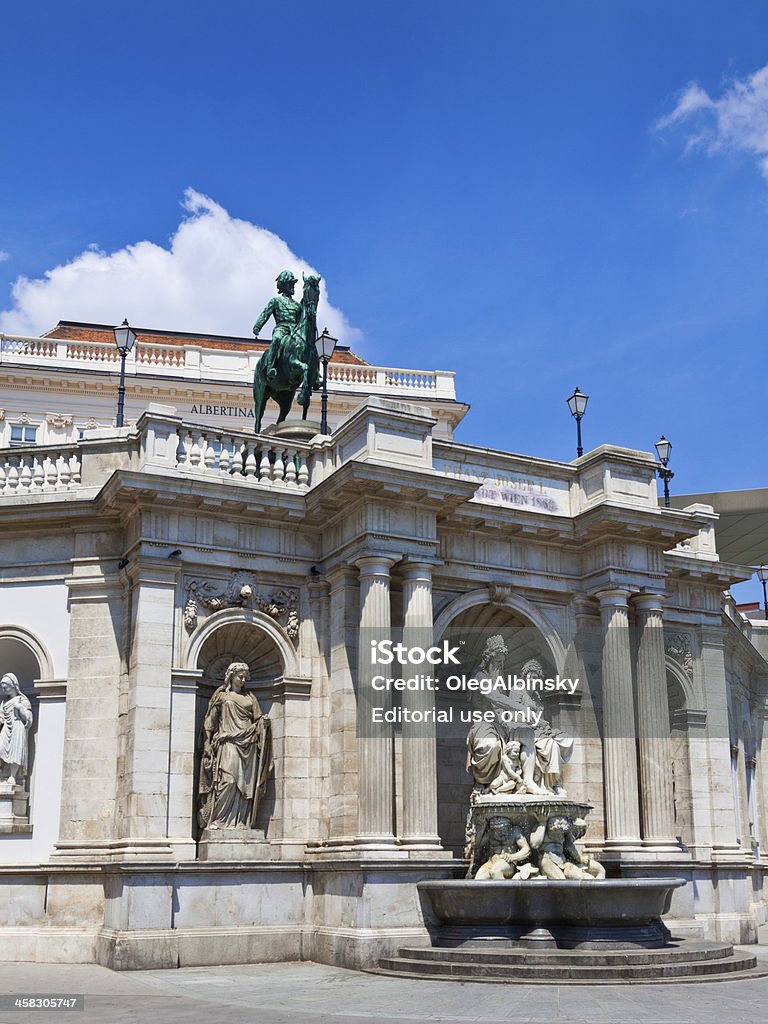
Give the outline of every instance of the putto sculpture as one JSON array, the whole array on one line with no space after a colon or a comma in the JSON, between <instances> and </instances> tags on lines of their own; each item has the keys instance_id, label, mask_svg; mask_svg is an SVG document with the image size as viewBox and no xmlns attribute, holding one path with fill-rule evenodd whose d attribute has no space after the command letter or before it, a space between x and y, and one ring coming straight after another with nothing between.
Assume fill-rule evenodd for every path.
<instances>
[{"instance_id":1,"label":"putto sculpture","mask_svg":"<svg viewBox=\"0 0 768 1024\"><path fill-rule=\"evenodd\" d=\"M312 392L319 384L318 374L319 360L315 344L317 335L316 314L320 291L320 277L315 275L303 276L304 285L301 302L296 302L293 296L297 279L289 270L283 270L276 279L278 294L270 300L254 324L253 332L256 337L269 319L273 316L275 324L270 345L257 364L254 376L253 389L255 408L255 431L259 433L267 400L271 398L277 402L279 409L278 424L286 419L298 390L298 400L306 420Z\"/></svg>"},{"instance_id":2,"label":"putto sculpture","mask_svg":"<svg viewBox=\"0 0 768 1024\"><path fill-rule=\"evenodd\" d=\"M0 708L0 760L4 767L5 782L12 786L19 785L22 777L27 774L28 760L28 734L33 719L30 701L22 692L16 675L12 673L5 673L0 680L0 697L2 701Z\"/></svg>"},{"instance_id":3,"label":"putto sculpture","mask_svg":"<svg viewBox=\"0 0 768 1024\"><path fill-rule=\"evenodd\" d=\"M271 732L269 719L262 712L256 695L244 691L250 668L243 662L232 662L226 670L224 684L217 689L211 698L202 727L202 750L198 794L199 803L198 822L202 829L224 830L237 829L254 829L258 808L273 766L271 755Z\"/></svg>"}]
</instances>

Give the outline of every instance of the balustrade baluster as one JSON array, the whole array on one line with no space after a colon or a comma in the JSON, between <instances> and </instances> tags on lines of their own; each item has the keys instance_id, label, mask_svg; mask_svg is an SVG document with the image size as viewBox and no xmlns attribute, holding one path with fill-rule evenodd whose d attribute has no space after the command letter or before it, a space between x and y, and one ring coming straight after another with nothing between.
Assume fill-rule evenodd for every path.
<instances>
[{"instance_id":1,"label":"balustrade baluster","mask_svg":"<svg viewBox=\"0 0 768 1024\"><path fill-rule=\"evenodd\" d=\"M245 462L244 471L246 478L253 478L257 474L256 446L256 442L246 441L247 456Z\"/></svg>"},{"instance_id":2,"label":"balustrade baluster","mask_svg":"<svg viewBox=\"0 0 768 1024\"><path fill-rule=\"evenodd\" d=\"M70 457L69 464L71 476L70 486L79 486L81 482L81 464L79 458L76 453Z\"/></svg>"},{"instance_id":3,"label":"balustrade baluster","mask_svg":"<svg viewBox=\"0 0 768 1024\"><path fill-rule=\"evenodd\" d=\"M223 474L228 475L230 471L230 461L231 457L230 448L232 440L228 434L222 434L220 443L219 464L219 471Z\"/></svg>"},{"instance_id":4,"label":"balustrade baluster","mask_svg":"<svg viewBox=\"0 0 768 1024\"><path fill-rule=\"evenodd\" d=\"M36 458L34 460L33 477L31 489L35 491L42 491L44 486L45 478L43 463L43 460Z\"/></svg>"},{"instance_id":5,"label":"balustrade baluster","mask_svg":"<svg viewBox=\"0 0 768 1024\"><path fill-rule=\"evenodd\" d=\"M8 486L11 494L15 494L19 485L18 456L11 456L9 459Z\"/></svg>"},{"instance_id":6,"label":"balustrade baluster","mask_svg":"<svg viewBox=\"0 0 768 1024\"><path fill-rule=\"evenodd\" d=\"M191 444L189 454L189 463L192 468L196 468L201 460L200 434L199 430L193 429L191 432Z\"/></svg>"},{"instance_id":7,"label":"balustrade baluster","mask_svg":"<svg viewBox=\"0 0 768 1024\"><path fill-rule=\"evenodd\" d=\"M236 476L243 475L244 471L244 462L243 457L244 445L239 442L235 442L231 470L231 474Z\"/></svg>"},{"instance_id":8,"label":"balustrade baluster","mask_svg":"<svg viewBox=\"0 0 768 1024\"><path fill-rule=\"evenodd\" d=\"M205 444L204 455L204 461L206 472L212 472L217 456L215 444L215 434L211 432L203 434L203 439Z\"/></svg>"},{"instance_id":9,"label":"balustrade baluster","mask_svg":"<svg viewBox=\"0 0 768 1024\"><path fill-rule=\"evenodd\" d=\"M57 458L58 480L58 489L64 490L68 487L70 480L70 470L68 462L61 454Z\"/></svg>"},{"instance_id":10,"label":"balustrade baluster","mask_svg":"<svg viewBox=\"0 0 768 1024\"><path fill-rule=\"evenodd\" d=\"M269 454L269 450L265 444L261 451L261 459L259 465L259 479L262 481L270 481L272 469Z\"/></svg>"},{"instance_id":11,"label":"balustrade baluster","mask_svg":"<svg viewBox=\"0 0 768 1024\"><path fill-rule=\"evenodd\" d=\"M300 487L304 487L308 485L309 479L309 470L305 453L301 449L297 453L298 470L297 473L297 482Z\"/></svg>"},{"instance_id":12,"label":"balustrade baluster","mask_svg":"<svg viewBox=\"0 0 768 1024\"><path fill-rule=\"evenodd\" d=\"M273 467L273 480L280 483L284 482L285 472L284 452L280 449L275 449L275 459Z\"/></svg>"},{"instance_id":13,"label":"balustrade baluster","mask_svg":"<svg viewBox=\"0 0 768 1024\"><path fill-rule=\"evenodd\" d=\"M32 474L28 459L22 456L21 458L19 478L19 492L27 492L30 490L32 481Z\"/></svg>"},{"instance_id":14,"label":"balustrade baluster","mask_svg":"<svg viewBox=\"0 0 768 1024\"><path fill-rule=\"evenodd\" d=\"M285 482L289 485L295 486L297 478L296 455L296 451L288 449L286 450L285 465Z\"/></svg>"},{"instance_id":15,"label":"balustrade baluster","mask_svg":"<svg viewBox=\"0 0 768 1024\"><path fill-rule=\"evenodd\" d=\"M0 494L4 493L6 489L7 478L6 467L7 463L3 461L0 461Z\"/></svg>"}]
</instances>

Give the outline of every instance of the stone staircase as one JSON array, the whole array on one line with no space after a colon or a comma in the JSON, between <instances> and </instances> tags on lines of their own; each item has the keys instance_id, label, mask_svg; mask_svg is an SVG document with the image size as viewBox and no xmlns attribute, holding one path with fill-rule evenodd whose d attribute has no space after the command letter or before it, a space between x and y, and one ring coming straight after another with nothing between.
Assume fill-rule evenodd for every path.
<instances>
[{"instance_id":1,"label":"stone staircase","mask_svg":"<svg viewBox=\"0 0 768 1024\"><path fill-rule=\"evenodd\" d=\"M757 957L726 944L691 940L678 940L663 948L602 951L553 949L541 950L490 948L411 947L401 948L397 956L382 959L375 973L401 977L498 983L503 982L583 984L646 983L722 980L735 977L761 977L768 974L768 968L757 969Z\"/></svg>"}]
</instances>

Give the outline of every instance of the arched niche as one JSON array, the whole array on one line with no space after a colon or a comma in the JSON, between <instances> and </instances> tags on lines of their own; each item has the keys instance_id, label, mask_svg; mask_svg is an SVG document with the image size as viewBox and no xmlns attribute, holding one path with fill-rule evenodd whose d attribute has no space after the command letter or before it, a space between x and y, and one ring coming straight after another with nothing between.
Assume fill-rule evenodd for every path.
<instances>
[{"instance_id":1,"label":"arched niche","mask_svg":"<svg viewBox=\"0 0 768 1024\"><path fill-rule=\"evenodd\" d=\"M286 779L292 770L290 760L296 748L296 720L307 716L311 680L298 676L299 662L294 644L277 622L265 613L247 608L230 608L211 614L190 637L185 662L178 674L179 692L173 703L181 709L178 718L174 715L174 730L178 721L180 742L193 752L194 780L187 791L193 810L191 821L192 836L199 838L197 816L201 731L204 718L212 695L224 681L227 668L232 662L245 662L249 667L249 679L245 688L255 694L263 711L271 720L272 750L275 767L258 810L257 827L264 830L268 839L281 839L290 825L284 791ZM187 698L194 701L194 711L187 715L181 710ZM194 735L182 735L193 718ZM192 688L187 684L191 676L195 681Z\"/></svg>"},{"instance_id":2,"label":"arched niche","mask_svg":"<svg viewBox=\"0 0 768 1024\"><path fill-rule=\"evenodd\" d=\"M34 818L36 768L38 759L36 755L36 739L38 731L40 710L35 683L49 679L53 677L52 662L48 651L42 640L26 628L13 625L0 625L0 677L6 673L12 673L17 677L22 691L29 700L32 707L33 719L32 725L27 734L28 742L28 764L25 788L30 795L28 814L29 822Z\"/></svg>"},{"instance_id":3,"label":"arched niche","mask_svg":"<svg viewBox=\"0 0 768 1024\"><path fill-rule=\"evenodd\" d=\"M496 633L503 635L508 651L505 667L505 673L518 673L529 659L534 658L541 663L545 676L563 673L565 649L553 626L540 611L523 598L511 593L505 594L503 600L492 601L489 589L483 588L462 595L443 608L435 620L434 633L436 643L446 638L451 644L462 643L459 655L461 666L452 669L454 673L472 675L477 670L488 638ZM438 831L443 845L457 856L463 856L466 818L473 781L466 769L466 735L469 730L468 726L448 731L438 729L436 746L438 795Z\"/></svg>"}]
</instances>

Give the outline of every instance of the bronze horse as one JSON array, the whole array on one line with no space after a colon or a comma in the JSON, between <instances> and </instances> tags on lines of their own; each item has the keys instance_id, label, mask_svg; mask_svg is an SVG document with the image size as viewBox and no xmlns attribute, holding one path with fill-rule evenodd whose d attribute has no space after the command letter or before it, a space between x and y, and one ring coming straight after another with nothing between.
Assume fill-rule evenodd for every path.
<instances>
[{"instance_id":1,"label":"bronze horse","mask_svg":"<svg viewBox=\"0 0 768 1024\"><path fill-rule=\"evenodd\" d=\"M271 360L271 365L276 371L275 377L268 380L264 356L259 361L254 374L253 391L255 407L255 431L259 433L267 400L271 398L277 402L280 410L277 423L283 422L288 414L299 389L298 400L303 410L302 418L306 420L312 392L319 384L318 376L319 360L315 344L317 334L316 313L319 296L320 276L303 276L304 284L299 319L295 327L288 337L277 343L278 347Z\"/></svg>"}]
</instances>

